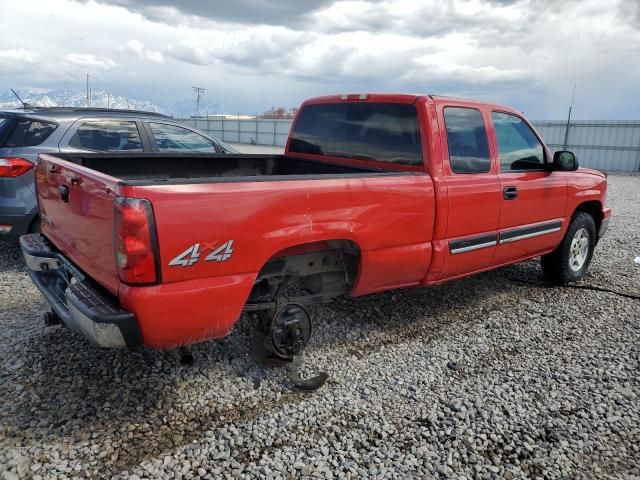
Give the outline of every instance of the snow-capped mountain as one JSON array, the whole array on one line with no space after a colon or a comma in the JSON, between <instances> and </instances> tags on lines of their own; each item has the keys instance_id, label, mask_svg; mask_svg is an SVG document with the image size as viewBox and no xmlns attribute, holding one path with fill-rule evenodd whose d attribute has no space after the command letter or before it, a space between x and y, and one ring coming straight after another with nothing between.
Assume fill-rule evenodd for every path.
<instances>
[{"instance_id":1,"label":"snow-capped mountain","mask_svg":"<svg viewBox=\"0 0 640 480\"><path fill-rule=\"evenodd\" d=\"M35 106L46 107L57 106L86 107L86 92L78 90L62 89L50 90L38 88L26 88L24 89L16 89L16 91L23 101ZM165 109L147 100L141 100L110 94L105 91L92 91L91 96L91 106L103 108L128 109L142 110L155 112L166 113ZM17 108L22 107L20 103L10 90L5 92L0 93L0 108Z\"/></svg>"},{"instance_id":2,"label":"snow-capped mountain","mask_svg":"<svg viewBox=\"0 0 640 480\"><path fill-rule=\"evenodd\" d=\"M91 91L91 106L101 108L127 109L148 111L161 113L177 117L189 117L195 115L195 98L186 98L178 102L161 106L148 100L137 99L111 94L105 91ZM86 107L86 90L60 89L53 90L42 88L22 88L15 90L23 101L34 106L47 107L55 106ZM11 91L0 92L0 109L21 108L21 104ZM214 113L219 111L219 105L203 97L200 102L199 112L201 116L207 113Z\"/></svg>"}]
</instances>

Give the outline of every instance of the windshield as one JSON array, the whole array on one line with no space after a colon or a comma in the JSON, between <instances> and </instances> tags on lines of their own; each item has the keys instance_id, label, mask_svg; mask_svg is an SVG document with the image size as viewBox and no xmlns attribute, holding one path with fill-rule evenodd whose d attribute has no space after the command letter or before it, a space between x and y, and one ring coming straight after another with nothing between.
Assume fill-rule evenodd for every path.
<instances>
[{"instance_id":1,"label":"windshield","mask_svg":"<svg viewBox=\"0 0 640 480\"><path fill-rule=\"evenodd\" d=\"M304 107L294 127L291 137L289 152L397 163L411 165L422 165L418 118L415 106L404 104L360 103L346 102L335 104L317 104Z\"/></svg>"}]
</instances>

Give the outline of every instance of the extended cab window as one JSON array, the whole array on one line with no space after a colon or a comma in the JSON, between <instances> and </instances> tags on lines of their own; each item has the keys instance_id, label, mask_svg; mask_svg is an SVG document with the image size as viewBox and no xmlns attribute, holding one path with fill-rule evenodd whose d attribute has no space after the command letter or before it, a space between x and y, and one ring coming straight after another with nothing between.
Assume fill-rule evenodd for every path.
<instances>
[{"instance_id":1,"label":"extended cab window","mask_svg":"<svg viewBox=\"0 0 640 480\"><path fill-rule=\"evenodd\" d=\"M540 170L544 169L544 163L545 159L543 146L529 126L520 118L514 115L498 112L492 112L492 118L497 138L501 171Z\"/></svg>"},{"instance_id":2,"label":"extended cab window","mask_svg":"<svg viewBox=\"0 0 640 480\"><path fill-rule=\"evenodd\" d=\"M143 151L142 145L138 129L134 121L101 120L84 122L77 130L69 142L69 146L81 149L97 151Z\"/></svg>"},{"instance_id":3,"label":"extended cab window","mask_svg":"<svg viewBox=\"0 0 640 480\"><path fill-rule=\"evenodd\" d=\"M215 153L219 151L215 143L207 138L192 131L184 128L167 124L153 123L148 123L155 138L159 151L181 151L188 150L193 151Z\"/></svg>"},{"instance_id":4,"label":"extended cab window","mask_svg":"<svg viewBox=\"0 0 640 480\"><path fill-rule=\"evenodd\" d=\"M336 104L316 104L303 107L292 132L289 148L290 152L388 162L410 165L422 165L419 125L415 105L354 102L345 102Z\"/></svg>"},{"instance_id":5,"label":"extended cab window","mask_svg":"<svg viewBox=\"0 0 640 480\"><path fill-rule=\"evenodd\" d=\"M56 123L24 119L18 119L4 118L0 117L0 147L12 148L13 147L30 147L39 145L45 141L57 127Z\"/></svg>"},{"instance_id":6,"label":"extended cab window","mask_svg":"<svg viewBox=\"0 0 640 480\"><path fill-rule=\"evenodd\" d=\"M453 173L488 173L491 165L486 128L481 112L477 109L456 107L445 107L444 112L445 124L450 163Z\"/></svg>"}]
</instances>

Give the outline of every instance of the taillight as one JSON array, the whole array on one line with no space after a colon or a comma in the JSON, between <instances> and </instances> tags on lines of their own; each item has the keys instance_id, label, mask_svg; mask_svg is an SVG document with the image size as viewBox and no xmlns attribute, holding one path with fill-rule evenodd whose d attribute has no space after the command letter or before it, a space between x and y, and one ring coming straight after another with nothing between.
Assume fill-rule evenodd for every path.
<instances>
[{"instance_id":1,"label":"taillight","mask_svg":"<svg viewBox=\"0 0 640 480\"><path fill-rule=\"evenodd\" d=\"M145 199L128 198L116 197L114 219L115 243L115 253L118 272L121 280L128 284L151 284L159 282L159 269L157 240L152 209L149 201Z\"/></svg>"},{"instance_id":2,"label":"taillight","mask_svg":"<svg viewBox=\"0 0 640 480\"><path fill-rule=\"evenodd\" d=\"M25 173L33 168L34 164L27 160L23 158L15 157L7 157L3 158L0 158L0 177L17 177Z\"/></svg>"}]
</instances>

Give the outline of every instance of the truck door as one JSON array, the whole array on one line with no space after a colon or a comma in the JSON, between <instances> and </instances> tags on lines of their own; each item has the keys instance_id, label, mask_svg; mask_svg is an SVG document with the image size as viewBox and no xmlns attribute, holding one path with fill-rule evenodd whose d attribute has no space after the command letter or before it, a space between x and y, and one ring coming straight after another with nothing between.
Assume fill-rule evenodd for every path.
<instances>
[{"instance_id":1,"label":"truck door","mask_svg":"<svg viewBox=\"0 0 640 480\"><path fill-rule=\"evenodd\" d=\"M548 250L559 244L562 237L567 191L565 174L561 172L553 172L545 168L545 163L550 161L548 152L534 131L524 119L512 113L492 111L491 117L499 161L499 175L501 191L501 206L499 230L499 241L492 264L500 265Z\"/></svg>"},{"instance_id":2,"label":"truck door","mask_svg":"<svg viewBox=\"0 0 640 480\"><path fill-rule=\"evenodd\" d=\"M474 272L488 267L493 257L497 242L501 197L500 183L497 174L497 165L490 152L487 130L489 112L460 103L448 103L444 105L438 105L438 124L444 125L443 146L443 172L447 187L448 213L444 259L440 280Z\"/></svg>"}]
</instances>

